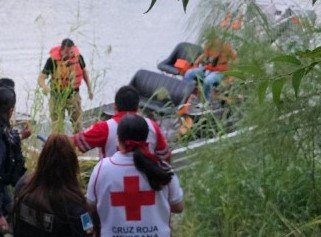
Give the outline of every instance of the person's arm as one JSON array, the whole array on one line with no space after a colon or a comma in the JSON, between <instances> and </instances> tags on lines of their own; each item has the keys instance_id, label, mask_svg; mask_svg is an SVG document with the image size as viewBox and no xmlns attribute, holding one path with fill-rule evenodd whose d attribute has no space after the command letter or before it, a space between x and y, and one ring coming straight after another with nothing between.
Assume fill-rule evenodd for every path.
<instances>
[{"instance_id":1,"label":"person's arm","mask_svg":"<svg viewBox=\"0 0 321 237\"><path fill-rule=\"evenodd\" d=\"M94 148L103 148L105 145L107 141L108 133L108 126L106 122L107 121L99 121L91 126L87 129L72 136L71 139L75 146L78 147L81 152L85 152Z\"/></svg>"},{"instance_id":2,"label":"person's arm","mask_svg":"<svg viewBox=\"0 0 321 237\"><path fill-rule=\"evenodd\" d=\"M3 215L3 209L4 191L0 192L0 233L5 231L8 230L9 226L6 219ZM3 164L6 156L6 147L5 143L0 136L0 160L1 160ZM0 184L1 185L3 185L4 184Z\"/></svg>"},{"instance_id":3,"label":"person's arm","mask_svg":"<svg viewBox=\"0 0 321 237\"><path fill-rule=\"evenodd\" d=\"M229 68L227 63L223 64L217 64L216 66L208 65L205 66L205 69L210 71L219 72L224 72L228 70L228 68Z\"/></svg>"},{"instance_id":4,"label":"person's arm","mask_svg":"<svg viewBox=\"0 0 321 237\"><path fill-rule=\"evenodd\" d=\"M14 159L14 165L11 171L11 179L10 181L11 185L15 186L18 181L25 173L27 169L26 170L25 163L25 157L23 156L21 144L20 134L16 130L12 130L11 135L12 139L14 140L12 144L11 143L11 147Z\"/></svg>"},{"instance_id":5,"label":"person's arm","mask_svg":"<svg viewBox=\"0 0 321 237\"><path fill-rule=\"evenodd\" d=\"M6 233L4 232L8 231L9 227L8 223L6 219L6 218L3 213L4 212L3 208L4 209L3 205L4 201L4 193L0 193L0 233Z\"/></svg>"},{"instance_id":6,"label":"person's arm","mask_svg":"<svg viewBox=\"0 0 321 237\"><path fill-rule=\"evenodd\" d=\"M95 236L100 236L100 232L101 226L100 220L97 208L97 197L96 188L99 171L101 167L103 160L102 160L98 163L97 163L92 172L90 176L90 179L88 183L86 195L87 203L89 207L90 212L94 226L94 230Z\"/></svg>"},{"instance_id":7,"label":"person's arm","mask_svg":"<svg viewBox=\"0 0 321 237\"><path fill-rule=\"evenodd\" d=\"M91 216L94 227L94 236L100 236L100 227L101 229L100 219L97 208L96 203L93 202L87 199L87 203L89 210L90 216Z\"/></svg>"},{"instance_id":8,"label":"person's arm","mask_svg":"<svg viewBox=\"0 0 321 237\"><path fill-rule=\"evenodd\" d=\"M91 86L88 72L86 68L83 68L83 77L87 87L89 99L92 100L93 98L93 94Z\"/></svg>"},{"instance_id":9,"label":"person's arm","mask_svg":"<svg viewBox=\"0 0 321 237\"><path fill-rule=\"evenodd\" d=\"M9 230L9 225L5 217L4 216L0 216L0 233L7 233Z\"/></svg>"},{"instance_id":10,"label":"person's arm","mask_svg":"<svg viewBox=\"0 0 321 237\"><path fill-rule=\"evenodd\" d=\"M83 71L83 78L86 84L88 92L89 99L92 100L93 98L93 94L90 82L90 79L89 74L86 68L86 64L82 55L80 53L79 58L79 62L81 67Z\"/></svg>"},{"instance_id":11,"label":"person's arm","mask_svg":"<svg viewBox=\"0 0 321 237\"><path fill-rule=\"evenodd\" d=\"M181 187L177 176L174 174L170 183L169 184L169 202L172 214L173 213L180 213L182 212L184 208L183 201L183 191Z\"/></svg>"},{"instance_id":12,"label":"person's arm","mask_svg":"<svg viewBox=\"0 0 321 237\"><path fill-rule=\"evenodd\" d=\"M50 73L53 73L53 68L54 68L53 64L53 60L50 58L48 58L44 67L44 68L40 74L38 78L38 85L43 89L43 93L46 95L50 92L50 88L48 87L46 83L46 79L47 79Z\"/></svg>"},{"instance_id":13,"label":"person's arm","mask_svg":"<svg viewBox=\"0 0 321 237\"><path fill-rule=\"evenodd\" d=\"M104 160L105 159L102 159L96 164L90 176L89 183L88 181L86 196L87 202L89 205L90 206L96 208L97 202L98 202L97 198L97 188L99 187L98 182L99 174L103 164Z\"/></svg>"},{"instance_id":14,"label":"person's arm","mask_svg":"<svg viewBox=\"0 0 321 237\"><path fill-rule=\"evenodd\" d=\"M198 66L206 55L204 51L194 62L193 64L194 66Z\"/></svg>"},{"instance_id":15,"label":"person's arm","mask_svg":"<svg viewBox=\"0 0 321 237\"><path fill-rule=\"evenodd\" d=\"M162 132L160 127L159 126L155 121L151 120L153 126L155 130L156 139L157 141L156 146L154 152L156 156L162 160L166 161L166 162L170 163L171 159L171 151L169 147L166 139Z\"/></svg>"},{"instance_id":16,"label":"person's arm","mask_svg":"<svg viewBox=\"0 0 321 237\"><path fill-rule=\"evenodd\" d=\"M182 213L182 212L184 208L183 202L178 202L180 203L174 204L170 206L172 214L173 213Z\"/></svg>"},{"instance_id":17,"label":"person's arm","mask_svg":"<svg viewBox=\"0 0 321 237\"><path fill-rule=\"evenodd\" d=\"M26 124L25 122L25 127L23 129L20 133L20 140L22 140L26 139L31 136L32 132L32 128L31 130L30 126L28 122Z\"/></svg>"},{"instance_id":18,"label":"person's arm","mask_svg":"<svg viewBox=\"0 0 321 237\"><path fill-rule=\"evenodd\" d=\"M227 43L225 47L226 47L227 57L228 61L232 60L232 61L236 60L237 56L236 52L234 51L230 43Z\"/></svg>"},{"instance_id":19,"label":"person's arm","mask_svg":"<svg viewBox=\"0 0 321 237\"><path fill-rule=\"evenodd\" d=\"M38 78L38 84L43 90L43 92L46 96L50 91L50 89L46 84L45 80L47 79L48 75L44 74L45 73L40 73L40 74Z\"/></svg>"}]
</instances>

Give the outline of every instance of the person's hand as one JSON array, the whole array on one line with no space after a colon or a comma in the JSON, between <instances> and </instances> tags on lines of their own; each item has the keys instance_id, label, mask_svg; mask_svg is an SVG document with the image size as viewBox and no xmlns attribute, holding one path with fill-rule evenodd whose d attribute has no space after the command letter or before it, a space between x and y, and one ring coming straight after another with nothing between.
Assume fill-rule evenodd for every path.
<instances>
[{"instance_id":1,"label":"person's hand","mask_svg":"<svg viewBox=\"0 0 321 237\"><path fill-rule=\"evenodd\" d=\"M9 230L9 225L5 217L3 216L1 216L0 219L0 232L3 233L7 233Z\"/></svg>"},{"instance_id":2,"label":"person's hand","mask_svg":"<svg viewBox=\"0 0 321 237\"><path fill-rule=\"evenodd\" d=\"M90 88L88 91L88 96L90 100L92 100L94 96L92 91L91 90Z\"/></svg>"},{"instance_id":3,"label":"person's hand","mask_svg":"<svg viewBox=\"0 0 321 237\"><path fill-rule=\"evenodd\" d=\"M27 127L23 129L20 134L21 140L23 140L29 137L32 133L31 129L28 127Z\"/></svg>"},{"instance_id":4,"label":"person's hand","mask_svg":"<svg viewBox=\"0 0 321 237\"><path fill-rule=\"evenodd\" d=\"M44 86L46 87L43 87L43 93L44 95L48 95L50 92L50 88L48 86Z\"/></svg>"}]
</instances>

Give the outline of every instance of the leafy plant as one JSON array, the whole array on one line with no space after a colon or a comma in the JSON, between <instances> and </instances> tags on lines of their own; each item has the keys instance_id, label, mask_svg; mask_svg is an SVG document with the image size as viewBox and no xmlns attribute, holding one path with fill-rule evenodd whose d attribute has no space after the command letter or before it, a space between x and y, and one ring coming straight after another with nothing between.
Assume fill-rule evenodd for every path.
<instances>
[{"instance_id":1,"label":"leafy plant","mask_svg":"<svg viewBox=\"0 0 321 237\"><path fill-rule=\"evenodd\" d=\"M313 40L319 36L319 32L315 31L318 27L316 23L302 17L304 24L287 29L279 28L269 21L267 16L251 2L239 1L236 8L248 13L241 29L235 30L219 27L219 23L229 11L236 17L239 11L223 10L218 1L206 0L200 4L200 19L206 19L206 23L201 22L199 26L203 26L200 37L200 42L207 38L219 36L232 43L238 54L238 60L225 75L237 77L229 91L229 96L236 97L241 94L244 98L241 103L231 106L232 114L237 112L241 115L235 125L239 135L231 139L223 139L219 142L190 151L195 157L195 164L180 174L184 187L186 200L186 211L177 222L175 236L317 236L321 235L320 226L321 198L320 194L321 178L321 148L320 137L321 115L320 52ZM300 44L293 44L284 38L296 35Z\"/></svg>"},{"instance_id":2,"label":"leafy plant","mask_svg":"<svg viewBox=\"0 0 321 237\"><path fill-rule=\"evenodd\" d=\"M158 0L151 0L151 3L148 9L145 13L148 13L154 6L157 1ZM184 11L186 12L187 7L189 0L182 0L182 3Z\"/></svg>"}]
</instances>

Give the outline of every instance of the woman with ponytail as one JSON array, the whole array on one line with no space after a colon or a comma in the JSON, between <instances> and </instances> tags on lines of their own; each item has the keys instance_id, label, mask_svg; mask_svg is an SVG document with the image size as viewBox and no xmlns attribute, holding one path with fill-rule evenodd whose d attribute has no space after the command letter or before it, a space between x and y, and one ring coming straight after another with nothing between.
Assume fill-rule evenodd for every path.
<instances>
[{"instance_id":1,"label":"woman with ponytail","mask_svg":"<svg viewBox=\"0 0 321 237\"><path fill-rule=\"evenodd\" d=\"M126 115L120 122L117 131L119 143L119 150L111 157L103 159L97 164L90 178L87 193L87 198L89 202L96 206L101 222L101 237L114 236L147 236L170 237L170 218L171 212L175 213L179 213L183 211L183 193L176 175L168 164L160 160L155 156L149 152L146 140L148 135L148 126L144 118L137 115Z\"/></svg>"}]
</instances>

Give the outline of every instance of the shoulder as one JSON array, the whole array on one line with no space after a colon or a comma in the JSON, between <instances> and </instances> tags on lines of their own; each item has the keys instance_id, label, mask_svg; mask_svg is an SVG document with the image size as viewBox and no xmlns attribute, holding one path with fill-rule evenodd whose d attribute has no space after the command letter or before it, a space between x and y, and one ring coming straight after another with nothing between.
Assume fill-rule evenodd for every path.
<instances>
[{"instance_id":1,"label":"shoulder","mask_svg":"<svg viewBox=\"0 0 321 237\"><path fill-rule=\"evenodd\" d=\"M117 154L116 156L117 151L113 156L109 157L102 158L100 162L96 165L98 166L97 172L100 173L98 172L103 172L109 174L114 172L113 170L115 169L113 160L117 159ZM101 169L101 171L98 170Z\"/></svg>"},{"instance_id":2,"label":"shoulder","mask_svg":"<svg viewBox=\"0 0 321 237\"><path fill-rule=\"evenodd\" d=\"M85 130L85 132L91 130L97 130L106 129L108 128L108 124L107 121L99 121L97 122L89 127L89 128Z\"/></svg>"},{"instance_id":3,"label":"shoulder","mask_svg":"<svg viewBox=\"0 0 321 237\"><path fill-rule=\"evenodd\" d=\"M112 174L116 171L110 162L109 157L101 159L98 163L97 163L92 172L90 176L90 179L88 184L87 193L87 199L88 199L94 202L96 198L96 188L103 184L105 184L110 181L113 176Z\"/></svg>"},{"instance_id":4,"label":"shoulder","mask_svg":"<svg viewBox=\"0 0 321 237\"><path fill-rule=\"evenodd\" d=\"M53 71L54 65L55 60L49 57L46 62L44 68L42 72L43 73L48 75L49 74Z\"/></svg>"},{"instance_id":5,"label":"shoulder","mask_svg":"<svg viewBox=\"0 0 321 237\"><path fill-rule=\"evenodd\" d=\"M162 136L163 136L162 133L161 129L158 123L155 121L151 119L147 118L144 119L147 121L147 122L149 126L150 130L152 130L155 134L157 137Z\"/></svg>"},{"instance_id":6,"label":"shoulder","mask_svg":"<svg viewBox=\"0 0 321 237\"><path fill-rule=\"evenodd\" d=\"M52 65L56 62L56 60L50 57L46 60L46 62L45 66Z\"/></svg>"},{"instance_id":7,"label":"shoulder","mask_svg":"<svg viewBox=\"0 0 321 237\"><path fill-rule=\"evenodd\" d=\"M149 126L150 127L151 127L156 130L157 128L158 130L159 126L156 121L153 120L149 118L145 117L144 116L145 120Z\"/></svg>"},{"instance_id":8,"label":"shoulder","mask_svg":"<svg viewBox=\"0 0 321 237\"><path fill-rule=\"evenodd\" d=\"M101 134L107 135L108 131L108 125L106 121L100 121L96 123L91 125L89 128L85 129L82 133L85 135L89 135L94 136L94 135L101 136Z\"/></svg>"},{"instance_id":9,"label":"shoulder","mask_svg":"<svg viewBox=\"0 0 321 237\"><path fill-rule=\"evenodd\" d=\"M22 176L18 181L15 186L15 196L18 196L21 192L21 191L30 181L32 177L32 174L26 174Z\"/></svg>"},{"instance_id":10,"label":"shoulder","mask_svg":"<svg viewBox=\"0 0 321 237\"><path fill-rule=\"evenodd\" d=\"M159 125L155 120L149 119L150 122L155 129L160 129Z\"/></svg>"},{"instance_id":11,"label":"shoulder","mask_svg":"<svg viewBox=\"0 0 321 237\"><path fill-rule=\"evenodd\" d=\"M95 166L92 173L92 176L99 176L103 170L104 170L110 166L110 158L108 157L106 158L102 158Z\"/></svg>"}]
</instances>

